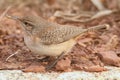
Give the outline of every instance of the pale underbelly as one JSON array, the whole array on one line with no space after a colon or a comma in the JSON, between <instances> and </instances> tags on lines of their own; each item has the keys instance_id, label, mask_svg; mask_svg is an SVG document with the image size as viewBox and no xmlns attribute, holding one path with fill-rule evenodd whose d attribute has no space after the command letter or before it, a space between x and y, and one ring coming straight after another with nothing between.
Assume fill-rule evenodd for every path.
<instances>
[{"instance_id":1,"label":"pale underbelly","mask_svg":"<svg viewBox=\"0 0 120 80\"><path fill-rule=\"evenodd\" d=\"M65 52L66 55L72 48L76 43L76 41L72 39L63 43L52 45L48 45L38 44L34 44L30 42L29 43L28 45L28 38L27 40L27 44L25 40L25 42L28 48L34 53L36 53L40 55L53 56L58 56L63 52ZM30 43L31 43L31 44L30 45Z\"/></svg>"}]
</instances>

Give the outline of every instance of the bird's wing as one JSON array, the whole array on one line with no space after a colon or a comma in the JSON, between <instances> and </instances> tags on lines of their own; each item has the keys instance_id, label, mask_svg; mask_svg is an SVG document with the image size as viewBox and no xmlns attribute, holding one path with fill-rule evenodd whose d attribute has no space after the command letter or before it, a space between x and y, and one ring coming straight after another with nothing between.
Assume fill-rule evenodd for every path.
<instances>
[{"instance_id":1,"label":"bird's wing","mask_svg":"<svg viewBox=\"0 0 120 80\"><path fill-rule=\"evenodd\" d=\"M76 37L84 32L84 30L85 30L87 29L83 29L79 27L70 26L66 25L62 26L63 25L57 25L59 26L51 27L47 27L47 28L42 30L40 34L39 32L40 36L39 34L40 42L47 45L54 44L58 44L64 42L68 40Z\"/></svg>"}]
</instances>

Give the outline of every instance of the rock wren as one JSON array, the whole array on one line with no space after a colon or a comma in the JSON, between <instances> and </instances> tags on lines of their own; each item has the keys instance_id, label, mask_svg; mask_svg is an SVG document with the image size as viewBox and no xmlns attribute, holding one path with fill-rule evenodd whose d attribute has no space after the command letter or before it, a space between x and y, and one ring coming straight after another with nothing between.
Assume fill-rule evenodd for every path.
<instances>
[{"instance_id":1,"label":"rock wren","mask_svg":"<svg viewBox=\"0 0 120 80\"><path fill-rule=\"evenodd\" d=\"M25 33L24 35L24 39L25 43L30 50L34 53L36 53L40 55L51 56L58 56L62 53L67 54L77 42L77 38L81 35L89 31L93 31L102 29L106 29L109 25L105 24L92 27L91 27L87 29L86 29L79 27L68 25L62 25L55 23L49 22L40 17L32 16L27 16L20 18L13 16L6 16L8 17L19 21L22 25L22 27Z\"/></svg>"}]
</instances>

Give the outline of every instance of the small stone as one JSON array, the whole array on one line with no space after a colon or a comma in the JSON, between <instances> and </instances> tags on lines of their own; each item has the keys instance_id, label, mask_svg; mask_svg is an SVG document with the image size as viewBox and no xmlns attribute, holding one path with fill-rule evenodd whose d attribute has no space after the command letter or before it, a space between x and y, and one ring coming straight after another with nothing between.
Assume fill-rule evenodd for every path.
<instances>
[{"instance_id":1,"label":"small stone","mask_svg":"<svg viewBox=\"0 0 120 80\"><path fill-rule=\"evenodd\" d=\"M56 67L56 70L62 71L66 71L70 70L68 71L72 70L70 68L71 60L67 58L66 58L64 59L63 59L59 61L58 62L55 67Z\"/></svg>"}]
</instances>

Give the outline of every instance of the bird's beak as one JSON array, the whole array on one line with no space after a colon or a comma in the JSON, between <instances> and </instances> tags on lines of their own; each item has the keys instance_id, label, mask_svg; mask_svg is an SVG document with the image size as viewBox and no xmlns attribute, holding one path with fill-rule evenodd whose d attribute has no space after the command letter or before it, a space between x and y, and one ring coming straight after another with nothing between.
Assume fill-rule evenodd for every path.
<instances>
[{"instance_id":1,"label":"bird's beak","mask_svg":"<svg viewBox=\"0 0 120 80\"><path fill-rule=\"evenodd\" d=\"M9 14L5 15L7 18L15 20L20 22L24 30L25 30L26 25L25 25L20 17L16 16L8 15Z\"/></svg>"},{"instance_id":2,"label":"bird's beak","mask_svg":"<svg viewBox=\"0 0 120 80\"><path fill-rule=\"evenodd\" d=\"M16 16L6 15L7 18L15 20L20 22L24 31L31 35L30 32L26 31L25 27L27 26L23 23L23 21L20 17Z\"/></svg>"},{"instance_id":3,"label":"bird's beak","mask_svg":"<svg viewBox=\"0 0 120 80\"><path fill-rule=\"evenodd\" d=\"M7 18L12 19L18 21L22 24L23 27L25 27L25 25L20 17L16 16L8 15L9 14L5 15Z\"/></svg>"},{"instance_id":4,"label":"bird's beak","mask_svg":"<svg viewBox=\"0 0 120 80\"><path fill-rule=\"evenodd\" d=\"M20 17L16 16L8 15L9 14L5 15L7 18L19 21L21 22L21 21Z\"/></svg>"}]
</instances>

